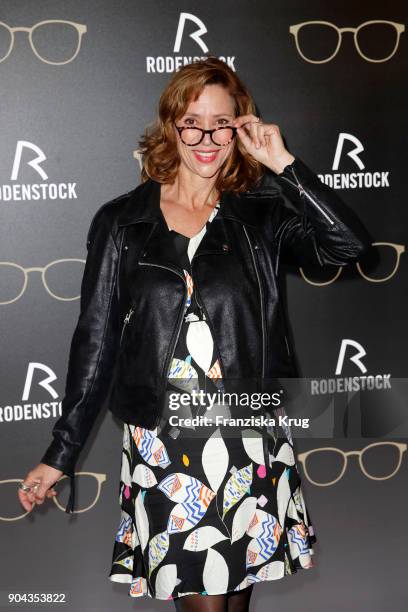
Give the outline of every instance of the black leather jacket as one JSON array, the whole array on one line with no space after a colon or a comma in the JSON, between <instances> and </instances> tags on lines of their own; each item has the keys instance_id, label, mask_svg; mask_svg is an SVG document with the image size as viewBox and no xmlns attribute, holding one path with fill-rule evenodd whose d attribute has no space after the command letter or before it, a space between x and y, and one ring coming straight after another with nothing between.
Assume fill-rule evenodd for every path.
<instances>
[{"instance_id":1,"label":"black leather jacket","mask_svg":"<svg viewBox=\"0 0 408 612\"><path fill-rule=\"evenodd\" d=\"M149 428L155 428L161 413L166 377L181 326L187 290L183 272L179 265L160 206L160 183L150 179L131 191L102 205L92 219L87 238L88 253L81 288L80 315L72 338L62 414L53 427L53 440L41 460L71 476L71 493L66 512L72 511L74 504L74 467L103 403L110 397L109 408L121 420ZM195 291L212 331L221 358L222 378L228 380L256 379L265 380L296 375L277 283L280 263L344 266L357 260L371 244L370 236L353 212L344 204L335 191L323 184L314 172L297 157L280 175L266 174L260 188L238 194L223 191L218 213L199 245L192 261Z\"/></svg>"}]
</instances>

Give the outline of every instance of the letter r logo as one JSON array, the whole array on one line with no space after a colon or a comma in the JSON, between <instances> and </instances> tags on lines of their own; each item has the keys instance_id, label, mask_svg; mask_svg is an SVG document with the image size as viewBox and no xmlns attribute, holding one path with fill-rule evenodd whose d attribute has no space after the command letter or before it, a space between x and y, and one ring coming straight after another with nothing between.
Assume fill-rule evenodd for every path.
<instances>
[{"instance_id":1,"label":"letter r logo","mask_svg":"<svg viewBox=\"0 0 408 612\"><path fill-rule=\"evenodd\" d=\"M23 392L22 401L27 401L30 395L35 370L38 370L46 374L44 378L38 382L38 385L44 388L51 396L55 400L58 396L58 394L54 388L49 384L57 379L57 378L54 372L49 367L44 364L37 362L30 362L28 367L26 379Z\"/></svg>"},{"instance_id":2,"label":"letter r logo","mask_svg":"<svg viewBox=\"0 0 408 612\"><path fill-rule=\"evenodd\" d=\"M198 30L191 33L189 35L199 46L204 53L208 53L209 50L205 43L201 40L201 36L207 32L207 29L204 24L199 18L192 14L188 13L180 13L179 21L176 36L173 52L177 53L180 51L181 43L184 31L184 27L187 20L190 20L198 26Z\"/></svg>"},{"instance_id":3,"label":"letter r logo","mask_svg":"<svg viewBox=\"0 0 408 612\"><path fill-rule=\"evenodd\" d=\"M342 341L338 359L336 367L335 374L337 375L341 374L344 362L345 354L348 346L354 347L357 351L355 354L348 358L360 369L363 374L368 370L360 359L367 354L365 350L362 345L354 340L350 339L343 339Z\"/></svg>"},{"instance_id":4,"label":"letter r logo","mask_svg":"<svg viewBox=\"0 0 408 612\"><path fill-rule=\"evenodd\" d=\"M347 140L351 142L355 145L355 148L347 152L346 155L350 157L356 164L361 171L365 168L364 164L359 157L358 154L365 150L360 140L351 134L345 133L339 133L332 169L334 170L338 170L341 156L342 154L344 142Z\"/></svg>"},{"instance_id":5,"label":"letter r logo","mask_svg":"<svg viewBox=\"0 0 408 612\"><path fill-rule=\"evenodd\" d=\"M48 176L44 169L39 165L47 159L43 151L36 145L28 141L20 140L17 143L16 149L11 176L11 180L13 181L17 180L18 175L20 168L22 155L24 148L28 149L35 153L36 157L27 162L40 176L43 181L47 180Z\"/></svg>"}]
</instances>

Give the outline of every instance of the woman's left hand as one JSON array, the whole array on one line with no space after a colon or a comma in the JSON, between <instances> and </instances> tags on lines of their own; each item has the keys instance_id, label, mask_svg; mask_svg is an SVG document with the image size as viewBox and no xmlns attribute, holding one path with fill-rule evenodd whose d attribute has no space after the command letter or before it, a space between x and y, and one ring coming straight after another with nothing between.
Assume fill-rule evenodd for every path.
<instances>
[{"instance_id":1,"label":"woman's left hand","mask_svg":"<svg viewBox=\"0 0 408 612\"><path fill-rule=\"evenodd\" d=\"M285 166L292 163L295 157L288 152L283 142L278 125L262 123L259 118L252 114L238 116L233 120L232 125L238 128L237 133L246 150L257 160L278 174L282 172Z\"/></svg>"}]
</instances>

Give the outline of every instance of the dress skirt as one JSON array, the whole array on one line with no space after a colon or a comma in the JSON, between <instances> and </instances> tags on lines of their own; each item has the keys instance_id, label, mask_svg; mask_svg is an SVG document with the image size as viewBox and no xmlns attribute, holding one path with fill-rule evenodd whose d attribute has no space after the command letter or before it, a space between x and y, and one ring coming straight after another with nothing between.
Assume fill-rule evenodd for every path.
<instances>
[{"instance_id":1,"label":"dress skirt","mask_svg":"<svg viewBox=\"0 0 408 612\"><path fill-rule=\"evenodd\" d=\"M279 423L279 416L286 416L283 406L271 412L276 424L266 428L258 426L232 428L215 422L215 415L233 416L231 407L219 404L211 408L212 424L201 422L184 426L171 424L170 416L193 418L208 414L206 407L195 401L172 410L168 401L160 425L152 430L124 422L121 470L119 489L120 517L113 548L109 580L128 584L128 596L171 600L191 594L213 595L242 590L257 582L275 580L315 566L312 559L316 537L303 495L290 427ZM172 359L167 386L168 397L175 393L213 393L223 389L219 354L204 313L195 295L190 263L196 249L218 211L218 205L201 231L191 238L173 231L175 248L179 254L188 289L184 320Z\"/></svg>"}]
</instances>

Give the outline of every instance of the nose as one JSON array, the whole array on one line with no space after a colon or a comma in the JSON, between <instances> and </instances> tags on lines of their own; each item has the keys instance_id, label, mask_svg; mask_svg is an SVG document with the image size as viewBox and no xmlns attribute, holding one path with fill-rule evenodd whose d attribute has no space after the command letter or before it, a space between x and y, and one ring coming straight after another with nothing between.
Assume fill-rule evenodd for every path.
<instances>
[{"instance_id":1,"label":"nose","mask_svg":"<svg viewBox=\"0 0 408 612\"><path fill-rule=\"evenodd\" d=\"M213 143L211 139L211 135L209 133L205 133L207 134L204 134L204 137L202 141L202 144L213 146L214 143Z\"/></svg>"}]
</instances>

